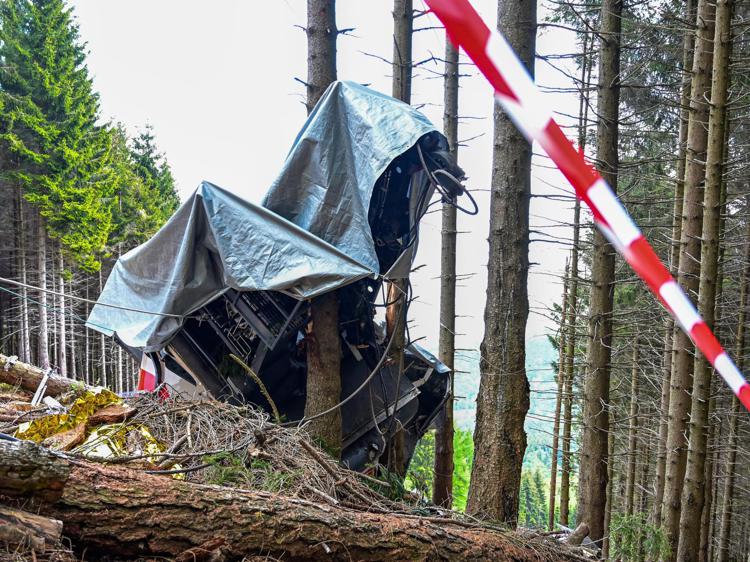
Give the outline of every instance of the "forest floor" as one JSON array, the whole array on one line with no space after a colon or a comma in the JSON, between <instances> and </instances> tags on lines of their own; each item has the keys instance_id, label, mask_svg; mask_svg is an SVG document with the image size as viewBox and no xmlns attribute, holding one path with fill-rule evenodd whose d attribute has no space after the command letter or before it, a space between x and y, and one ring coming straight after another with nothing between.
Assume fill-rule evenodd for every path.
<instances>
[{"instance_id":1,"label":"forest floor","mask_svg":"<svg viewBox=\"0 0 750 562\"><path fill-rule=\"evenodd\" d=\"M555 537L526 530L508 530L453 511L440 509L404 489L398 479L349 471L311 442L304 429L272 423L263 411L212 401L186 401L148 393L124 399L106 389L90 387L59 377L46 380L47 397L36 391L44 378L42 371L0 355L0 546L0 560L278 560L487 560L546 561L591 559L587 551L561 543Z\"/></svg>"}]
</instances>

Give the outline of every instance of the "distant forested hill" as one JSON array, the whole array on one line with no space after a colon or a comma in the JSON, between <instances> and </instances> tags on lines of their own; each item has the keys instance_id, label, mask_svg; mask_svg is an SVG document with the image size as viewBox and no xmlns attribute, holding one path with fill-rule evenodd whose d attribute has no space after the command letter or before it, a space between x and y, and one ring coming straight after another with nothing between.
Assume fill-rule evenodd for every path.
<instances>
[{"instance_id":1,"label":"distant forested hill","mask_svg":"<svg viewBox=\"0 0 750 562\"><path fill-rule=\"evenodd\" d=\"M528 340L527 345L526 367L531 389L531 407L526 420L526 429L528 433L528 445L524 463L526 469L544 468L549 469L551 459L550 448L556 389L555 374L552 369L552 363L557 360L557 353L546 337L539 337ZM457 427L473 431L476 412L476 399L479 387L479 352L475 350L457 352L456 359L455 390L456 398L454 415Z\"/></svg>"}]
</instances>

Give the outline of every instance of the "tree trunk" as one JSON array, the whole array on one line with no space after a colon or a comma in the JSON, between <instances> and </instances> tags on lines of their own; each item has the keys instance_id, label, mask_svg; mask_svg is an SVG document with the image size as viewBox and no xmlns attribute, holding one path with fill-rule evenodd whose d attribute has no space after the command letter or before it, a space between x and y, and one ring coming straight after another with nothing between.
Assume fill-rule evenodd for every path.
<instances>
[{"instance_id":1,"label":"tree trunk","mask_svg":"<svg viewBox=\"0 0 750 562\"><path fill-rule=\"evenodd\" d=\"M27 236L25 212L26 206L23 199L22 189L19 185L16 190L16 209L17 217L16 224L17 246L16 250L17 254L16 266L18 271L17 277L21 283L27 284L27 272L26 241ZM23 361L29 362L33 360L31 356L28 296L27 288L23 286L19 288L20 297L19 301L20 309L20 330L19 339L20 343L19 350L19 358Z\"/></svg>"},{"instance_id":2,"label":"tree trunk","mask_svg":"<svg viewBox=\"0 0 750 562\"><path fill-rule=\"evenodd\" d=\"M599 545L604 537L604 523L606 510L609 419L609 381L611 369L612 312L614 285L614 256L612 248L598 229L594 234L594 245L591 269L592 286L590 300L588 367L584 385L583 428L580 461L578 520L587 522L590 528L590 538ZM616 192L617 186L618 162L618 134L620 66L620 49L622 0L604 0L601 9L599 75L598 93L597 162L602 176Z\"/></svg>"},{"instance_id":3,"label":"tree trunk","mask_svg":"<svg viewBox=\"0 0 750 562\"><path fill-rule=\"evenodd\" d=\"M101 372L100 379L96 383L106 387L108 386L107 365L107 353L105 336L101 331L99 339L101 358ZM99 294L101 294L104 285L103 278L103 263L98 272L99 290Z\"/></svg>"},{"instance_id":4,"label":"tree trunk","mask_svg":"<svg viewBox=\"0 0 750 562\"><path fill-rule=\"evenodd\" d=\"M335 406L341 401L340 352L340 341L338 319L338 297L334 291L313 299L311 303L311 322L307 337L307 393L305 407L305 417L311 417ZM326 415L315 419L308 424L308 430L311 436L320 441L325 449L336 458L340 457L342 436L340 407Z\"/></svg>"},{"instance_id":5,"label":"tree trunk","mask_svg":"<svg viewBox=\"0 0 750 562\"><path fill-rule=\"evenodd\" d=\"M59 293L57 297L57 324L58 338L57 355L58 371L61 376L67 377L67 351L66 346L66 307L64 295L65 291L64 264L64 258L61 245L57 250L58 289Z\"/></svg>"},{"instance_id":6,"label":"tree trunk","mask_svg":"<svg viewBox=\"0 0 750 562\"><path fill-rule=\"evenodd\" d=\"M394 0L393 11L394 27L393 40L393 59L392 63L393 69L392 96L406 103L411 103L412 65L413 5L413 0Z\"/></svg>"},{"instance_id":7,"label":"tree trunk","mask_svg":"<svg viewBox=\"0 0 750 562\"><path fill-rule=\"evenodd\" d=\"M633 345L632 367L629 416L628 441L628 449L625 499L626 503L625 511L627 516L633 515L634 509L637 447L638 412L639 394L639 340L636 335Z\"/></svg>"},{"instance_id":8,"label":"tree trunk","mask_svg":"<svg viewBox=\"0 0 750 562\"><path fill-rule=\"evenodd\" d=\"M48 332L47 300L46 247L47 235L43 219L40 215L38 219L37 232L37 266L39 291L38 296L39 331L38 336L38 365L44 370L51 368L50 367Z\"/></svg>"},{"instance_id":9,"label":"tree trunk","mask_svg":"<svg viewBox=\"0 0 750 562\"><path fill-rule=\"evenodd\" d=\"M81 372L77 365L78 356L77 349L77 341L75 328L76 324L72 319L69 323L69 341L70 359L69 363L70 365L69 374L70 378L77 379L77 374ZM70 305L71 318L74 318L74 303L75 301L71 298ZM69 283L69 295L73 296L74 292L72 277Z\"/></svg>"},{"instance_id":10,"label":"tree trunk","mask_svg":"<svg viewBox=\"0 0 750 562\"><path fill-rule=\"evenodd\" d=\"M713 43L713 73L706 164L706 175L703 202L703 220L701 242L698 310L709 328L713 330L719 261L719 238L722 182L724 162L725 120L729 74L731 0L717 0L715 12L715 33ZM681 512L678 550L677 555L679 560L689 562L698 560L701 516L705 499L705 470L708 435L710 392L713 376L713 369L703 355L696 355L695 360L690 425L689 449L681 502L684 507Z\"/></svg>"},{"instance_id":11,"label":"tree trunk","mask_svg":"<svg viewBox=\"0 0 750 562\"><path fill-rule=\"evenodd\" d=\"M614 474L615 476L614 464L615 432L611 430L608 434L607 476L606 498L603 529L602 550L602 556L604 560L609 560L611 543L610 538L611 518L613 509L614 489ZM612 420L612 426L614 427L614 420Z\"/></svg>"},{"instance_id":12,"label":"tree trunk","mask_svg":"<svg viewBox=\"0 0 750 562\"><path fill-rule=\"evenodd\" d=\"M670 271L675 278L678 273L680 240L681 236L687 137L691 89L691 75L695 37L693 30L689 29L684 32L683 42L682 79L680 103L680 121L678 137L678 153L673 213L673 220L669 259ZM651 515L654 526L660 526L666 467L666 442L669 428L668 411L669 406L673 348L673 336L675 325L672 315L667 314L664 342L663 370L660 408L659 413L660 419L655 477L653 510ZM686 0L685 14L687 22L695 22L695 0Z\"/></svg>"},{"instance_id":13,"label":"tree trunk","mask_svg":"<svg viewBox=\"0 0 750 562\"><path fill-rule=\"evenodd\" d=\"M457 212L455 206L443 203L442 212L441 257L440 329L439 334L439 359L452 370L454 369L455 345L456 263L457 231ZM453 456L454 423L453 419L454 393L454 373L452 373L450 393L442 414L439 418L435 438L435 451L433 497L433 504L448 508L452 506L453 487L452 478L454 469ZM452 154L457 157L458 147L458 87L459 83L458 52L446 37L444 92L444 131Z\"/></svg>"},{"instance_id":14,"label":"tree trunk","mask_svg":"<svg viewBox=\"0 0 750 562\"><path fill-rule=\"evenodd\" d=\"M515 560L520 561L573 560L560 546L527 545L506 533L479 527L471 528L445 521L436 522L415 516L368 513L279 496L275 494L195 484L124 468L116 468L80 461L69 461L29 442L0 442L0 494L36 499L35 509L43 516L63 520L65 533L91 556L115 553L122 557L179 557L186 552L210 545L229 561L260 555L291 561L321 560Z\"/></svg>"},{"instance_id":15,"label":"tree trunk","mask_svg":"<svg viewBox=\"0 0 750 562\"><path fill-rule=\"evenodd\" d=\"M527 287L528 268L531 147L507 116L496 106L494 116L493 174L491 187L488 280L484 318L485 330L481 347L480 378L474 439L475 451L466 511L477 516L501 521L511 526L517 525L522 464L527 442L524 423L529 406L529 385L525 368L525 332L529 309ZM498 5L498 27L533 76L536 35L536 1L499 0Z\"/></svg>"},{"instance_id":16,"label":"tree trunk","mask_svg":"<svg viewBox=\"0 0 750 562\"><path fill-rule=\"evenodd\" d=\"M338 32L335 19L335 0L307 0L307 25L306 30L308 54L307 64L308 74L306 87L307 91L306 107L309 114L330 84L336 80L337 71L336 42Z\"/></svg>"},{"instance_id":17,"label":"tree trunk","mask_svg":"<svg viewBox=\"0 0 750 562\"><path fill-rule=\"evenodd\" d=\"M574 204L573 231L573 240L571 253L569 301L565 361L563 396L563 418L560 496L560 525L569 526L570 484L571 470L571 450L573 385L575 378L575 360L577 335L576 331L578 318L577 312L578 300L580 225L580 201L576 196ZM589 44L589 36L584 36L582 54L581 86L579 101L578 145L581 153L585 152L589 105L586 92L590 83L593 62L590 56L591 48ZM591 36L592 45L595 39Z\"/></svg>"},{"instance_id":18,"label":"tree trunk","mask_svg":"<svg viewBox=\"0 0 750 562\"><path fill-rule=\"evenodd\" d=\"M558 463L559 439L561 410L563 389L565 385L565 368L564 363L566 346L568 297L569 268L567 263L566 265L563 286L563 302L559 333L558 352L557 390L554 415L550 474L548 512L548 527L550 531L554 530Z\"/></svg>"},{"instance_id":19,"label":"tree trunk","mask_svg":"<svg viewBox=\"0 0 750 562\"><path fill-rule=\"evenodd\" d=\"M738 443L738 418L743 412L739 401L733 397L731 413L729 419L729 432L726 457L723 463L725 467L725 476L722 494L723 502L720 519L720 524L716 560L720 562L728 562L731 536L732 518L732 510L736 471L736 463ZM744 269L740 287L740 293L735 341L735 351L734 355L738 369L743 370L744 366L746 315L750 290L750 222L748 222L745 244L744 263ZM746 202L746 209L750 207L750 197Z\"/></svg>"},{"instance_id":20,"label":"tree trunk","mask_svg":"<svg viewBox=\"0 0 750 562\"><path fill-rule=\"evenodd\" d=\"M311 321L307 336L307 372L305 417L309 417L332 408L341 401L341 345L339 331L339 302L335 292L311 300L310 307ZM308 51L307 107L309 114L329 85L336 80L336 38L338 33L335 20L335 0L307 0L307 26L306 30ZM329 414L312 421L308 427L311 435L322 443L333 456L340 456L342 435L340 409L336 408Z\"/></svg>"},{"instance_id":21,"label":"tree trunk","mask_svg":"<svg viewBox=\"0 0 750 562\"><path fill-rule=\"evenodd\" d=\"M710 93L714 15L714 5L708 0L699 0L697 7L697 32L691 89L691 99L687 138L687 151L678 278L679 283L688 295L695 299L698 289L700 270L701 235L703 216L702 184L705 178L705 155L707 146L708 98ZM694 363L694 347L684 330L677 329L674 334L674 355L670 388L669 425L666 447L667 455L665 477L665 489L662 510L662 524L670 542L673 559L677 556L682 493L687 459L687 442L686 438L691 407L692 379Z\"/></svg>"},{"instance_id":22,"label":"tree trunk","mask_svg":"<svg viewBox=\"0 0 750 562\"><path fill-rule=\"evenodd\" d=\"M413 4L412 0L394 0L393 16L394 22L393 40L394 38L392 68L393 72L392 95L407 104L411 103ZM404 351L406 344L406 317L409 282L408 278L391 281L389 285L388 298L389 304L386 313L387 338L393 338L390 352L389 363L395 366L400 377L404 370ZM403 456L403 441L405 437L400 427L390 443L387 456L387 466L389 471L403 477L406 473L407 467L406 460Z\"/></svg>"}]
</instances>

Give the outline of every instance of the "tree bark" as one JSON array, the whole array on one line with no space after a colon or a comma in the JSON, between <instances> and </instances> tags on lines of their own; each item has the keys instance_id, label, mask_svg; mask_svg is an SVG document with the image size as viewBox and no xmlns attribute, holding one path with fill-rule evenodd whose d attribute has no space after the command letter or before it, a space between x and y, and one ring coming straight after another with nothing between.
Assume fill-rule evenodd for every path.
<instances>
[{"instance_id":1,"label":"tree bark","mask_svg":"<svg viewBox=\"0 0 750 562\"><path fill-rule=\"evenodd\" d=\"M527 444L524 421L529 408L529 385L525 368L525 332L529 309L527 287L528 268L531 147L507 116L496 106L494 116L493 173L491 187L488 280L484 318L485 330L481 347L480 378L474 439L475 453L467 504L467 512L480 517L499 520L511 526L517 525L522 463ZM531 0L499 0L498 5L498 27L533 76L536 38L536 2Z\"/></svg>"},{"instance_id":2,"label":"tree bark","mask_svg":"<svg viewBox=\"0 0 750 562\"><path fill-rule=\"evenodd\" d=\"M594 245L591 269L592 286L590 300L588 367L584 385L583 428L580 461L578 520L588 522L591 540L600 545L604 535L604 523L606 510L609 419L609 381L611 369L612 312L614 285L614 250L598 230L594 234ZM597 163L602 176L616 192L617 188L618 160L618 134L622 0L604 0L601 10L598 98L597 147Z\"/></svg>"},{"instance_id":3,"label":"tree bark","mask_svg":"<svg viewBox=\"0 0 750 562\"><path fill-rule=\"evenodd\" d=\"M284 497L269 493L195 484L120 467L115 468L82 461L70 461L29 442L0 442L0 494L36 499L35 508L42 516L60 519L64 524L64 533L93 556L115 553L121 557L178 557L187 551L211 544L220 547L227 561L262 555L289 561L326 560L394 561L437 560L492 560L541 561L574 560L573 555L563 547L524 543L508 534L481 527L469 528L447 520L438 522L414 516L369 513Z\"/></svg>"},{"instance_id":4,"label":"tree bark","mask_svg":"<svg viewBox=\"0 0 750 562\"><path fill-rule=\"evenodd\" d=\"M44 224L43 218L38 216L37 235L37 262L38 284L39 288L38 299L39 330L38 335L38 365L45 370L50 368L48 332L48 327L47 294L46 289L47 285L46 248L47 233Z\"/></svg>"},{"instance_id":5,"label":"tree bark","mask_svg":"<svg viewBox=\"0 0 750 562\"><path fill-rule=\"evenodd\" d=\"M0 505L0 543L5 543L6 545L19 546L41 553L47 549L59 546L63 526L61 521L40 516L16 509Z\"/></svg>"},{"instance_id":6,"label":"tree bark","mask_svg":"<svg viewBox=\"0 0 750 562\"><path fill-rule=\"evenodd\" d=\"M615 476L614 463L615 433L612 429L608 434L607 476L606 498L603 529L602 550L602 557L605 561L610 559L610 549L611 545L610 534L614 495L614 474ZM614 419L611 426L615 426Z\"/></svg>"},{"instance_id":7,"label":"tree bark","mask_svg":"<svg viewBox=\"0 0 750 562\"><path fill-rule=\"evenodd\" d=\"M455 335L457 212L455 206L443 202L442 208L440 312L439 359L453 371L455 364ZM454 400L454 373L451 373L450 393L442 414L439 418L435 438L435 450L433 496L433 503L448 508L452 506L454 464L453 460L454 418L453 414ZM456 157L458 150L458 88L459 84L458 51L446 38L444 93L444 133L448 141L451 153Z\"/></svg>"},{"instance_id":8,"label":"tree bark","mask_svg":"<svg viewBox=\"0 0 750 562\"><path fill-rule=\"evenodd\" d=\"M705 157L707 146L708 99L710 92L714 26L714 4L706 0L699 0L697 7L697 31L691 88L690 114L688 124L683 210L678 277L679 284L692 299L698 291L701 255L701 235L703 216L702 184L705 178ZM672 560L677 556L681 507L681 500L686 468L688 423L691 407L692 378L694 369L694 347L684 330L676 329L674 335L674 352L670 387L669 428L666 445L667 455L665 477L665 490L662 509L662 524L671 544Z\"/></svg>"}]
</instances>

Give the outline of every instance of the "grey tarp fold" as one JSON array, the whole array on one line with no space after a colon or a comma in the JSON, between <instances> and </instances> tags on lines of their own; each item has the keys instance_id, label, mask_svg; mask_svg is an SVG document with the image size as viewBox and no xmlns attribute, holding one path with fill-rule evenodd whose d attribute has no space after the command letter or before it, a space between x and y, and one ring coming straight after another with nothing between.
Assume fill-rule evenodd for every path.
<instances>
[{"instance_id":1,"label":"grey tarp fold","mask_svg":"<svg viewBox=\"0 0 750 562\"><path fill-rule=\"evenodd\" d=\"M152 239L119 258L88 320L87 326L118 338L128 346L150 352L163 348L182 325L182 319L216 298L230 287L239 290L276 290L303 300L378 273L378 261L368 222L368 211L374 183L391 161L414 145L421 136L436 129L422 114L406 104L353 83L338 82L330 86L295 141L282 170L260 208L205 181ZM105 304L170 315L157 315L109 307Z\"/></svg>"}]
</instances>

